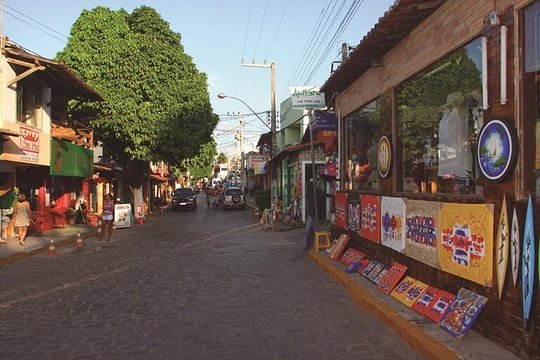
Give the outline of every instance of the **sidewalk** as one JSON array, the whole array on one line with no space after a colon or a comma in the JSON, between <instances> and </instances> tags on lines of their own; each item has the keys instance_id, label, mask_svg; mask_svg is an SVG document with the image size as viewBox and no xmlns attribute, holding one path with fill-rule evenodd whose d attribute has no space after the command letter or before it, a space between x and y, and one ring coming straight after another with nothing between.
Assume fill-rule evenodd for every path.
<instances>
[{"instance_id":1,"label":"sidewalk","mask_svg":"<svg viewBox=\"0 0 540 360\"><path fill-rule=\"evenodd\" d=\"M517 357L490 340L471 330L460 340L453 337L429 319L415 312L390 296L379 291L376 286L359 274L350 274L345 272L345 266L338 261L331 260L324 251L318 253L311 251L308 257L345 288L354 303L364 310L370 312L390 327L413 349L428 359L517 359Z\"/></svg>"},{"instance_id":2,"label":"sidewalk","mask_svg":"<svg viewBox=\"0 0 540 360\"><path fill-rule=\"evenodd\" d=\"M83 240L90 237L94 237L96 233L96 227L88 225L68 225L63 229L58 228L38 233L34 232L29 234L25 240L25 245L21 246L17 237L5 239L8 245L0 245L0 267L14 262L23 258L47 251L51 239L53 239L54 243L57 248L63 246L76 244L77 234L79 231Z\"/></svg>"}]
</instances>

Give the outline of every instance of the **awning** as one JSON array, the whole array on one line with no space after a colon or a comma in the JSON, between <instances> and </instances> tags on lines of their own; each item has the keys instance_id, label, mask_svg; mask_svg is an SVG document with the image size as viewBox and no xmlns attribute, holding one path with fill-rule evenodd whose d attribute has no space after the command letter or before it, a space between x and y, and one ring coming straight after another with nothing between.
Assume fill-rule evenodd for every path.
<instances>
[{"instance_id":1,"label":"awning","mask_svg":"<svg viewBox=\"0 0 540 360\"><path fill-rule=\"evenodd\" d=\"M20 137L20 133L7 129L3 128L0 128L0 134L5 135Z\"/></svg>"}]
</instances>

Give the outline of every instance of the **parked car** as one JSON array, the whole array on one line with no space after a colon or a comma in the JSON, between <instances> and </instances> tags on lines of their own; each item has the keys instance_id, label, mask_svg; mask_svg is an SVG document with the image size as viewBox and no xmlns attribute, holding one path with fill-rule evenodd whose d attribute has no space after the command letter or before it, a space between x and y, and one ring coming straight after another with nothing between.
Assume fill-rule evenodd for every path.
<instances>
[{"instance_id":1,"label":"parked car","mask_svg":"<svg viewBox=\"0 0 540 360\"><path fill-rule=\"evenodd\" d=\"M196 195L192 188L178 188L173 191L172 198L172 209L175 210L183 208L189 208L193 210L197 210L197 202Z\"/></svg>"},{"instance_id":2,"label":"parked car","mask_svg":"<svg viewBox=\"0 0 540 360\"><path fill-rule=\"evenodd\" d=\"M246 201L242 189L238 187L230 187L225 190L223 197L222 207L224 211L225 210L231 208L235 208L246 209Z\"/></svg>"}]
</instances>

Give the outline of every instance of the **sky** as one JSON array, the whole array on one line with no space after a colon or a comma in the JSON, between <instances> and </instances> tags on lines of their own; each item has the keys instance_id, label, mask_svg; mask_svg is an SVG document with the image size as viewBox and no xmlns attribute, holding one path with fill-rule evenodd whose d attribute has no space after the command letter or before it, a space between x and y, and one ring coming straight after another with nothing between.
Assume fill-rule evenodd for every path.
<instances>
[{"instance_id":1,"label":"sky","mask_svg":"<svg viewBox=\"0 0 540 360\"><path fill-rule=\"evenodd\" d=\"M240 147L234 137L242 118L245 142L243 150L248 151L255 146L261 133L267 132L268 128L241 102L231 98L219 99L216 94L221 93L241 99L266 122L271 105L271 73L269 68L258 68L242 66L242 58L245 63L275 63L276 108L279 112L280 103L288 97L290 87L305 86L322 86L330 75L332 61L338 61L341 57L341 44L346 43L351 47L356 46L393 4L394 0L144 0L0 0L4 5L2 32L10 39L27 49L47 58L52 58L65 47L73 24L83 10L103 6L115 10L122 8L129 12L143 5L152 7L169 23L172 30L180 34L185 52L191 56L198 69L207 75L211 102L215 113L220 115L220 121L214 133L220 151L232 156L239 155Z\"/></svg>"}]
</instances>

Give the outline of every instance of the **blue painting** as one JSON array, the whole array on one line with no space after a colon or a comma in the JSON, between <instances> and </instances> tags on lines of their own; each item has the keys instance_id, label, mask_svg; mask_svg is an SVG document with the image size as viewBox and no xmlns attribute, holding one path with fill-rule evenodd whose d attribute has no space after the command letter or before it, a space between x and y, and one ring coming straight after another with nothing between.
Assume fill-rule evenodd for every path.
<instances>
[{"instance_id":1,"label":"blue painting","mask_svg":"<svg viewBox=\"0 0 540 360\"><path fill-rule=\"evenodd\" d=\"M516 151L514 150L515 144L515 131L506 121L500 120L492 120L485 124L481 131L478 139L477 154L478 164L483 175L489 180L496 181L500 180L512 170L515 160Z\"/></svg>"}]
</instances>

